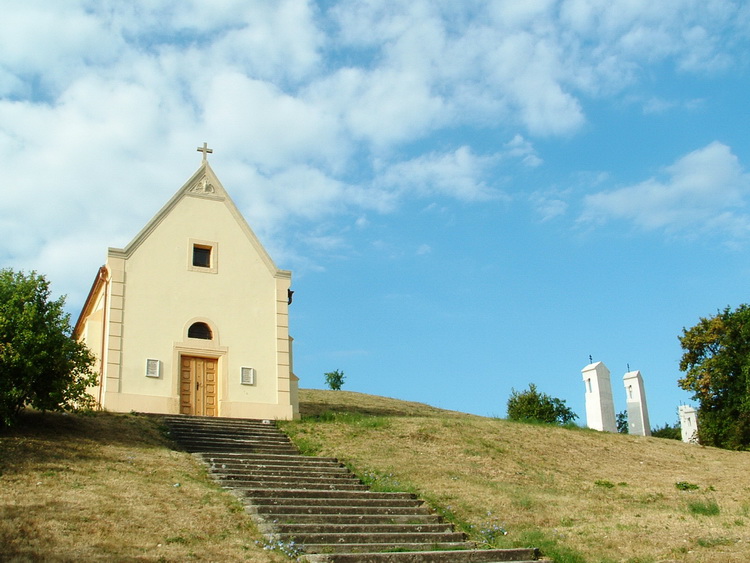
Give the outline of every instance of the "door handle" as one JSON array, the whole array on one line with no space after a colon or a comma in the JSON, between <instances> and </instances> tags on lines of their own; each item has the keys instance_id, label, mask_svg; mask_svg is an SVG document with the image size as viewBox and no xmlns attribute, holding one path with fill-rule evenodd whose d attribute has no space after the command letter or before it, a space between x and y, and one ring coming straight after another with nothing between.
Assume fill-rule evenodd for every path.
<instances>
[{"instance_id":1,"label":"door handle","mask_svg":"<svg viewBox=\"0 0 750 563\"><path fill-rule=\"evenodd\" d=\"M199 390L200 384L200 382L196 381L196 391Z\"/></svg>"}]
</instances>

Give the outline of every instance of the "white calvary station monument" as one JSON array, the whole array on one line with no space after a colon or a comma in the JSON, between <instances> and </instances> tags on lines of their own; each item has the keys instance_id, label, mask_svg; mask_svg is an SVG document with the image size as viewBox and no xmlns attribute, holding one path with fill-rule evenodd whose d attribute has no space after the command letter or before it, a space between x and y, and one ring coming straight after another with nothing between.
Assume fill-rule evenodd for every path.
<instances>
[{"instance_id":1,"label":"white calvary station monument","mask_svg":"<svg viewBox=\"0 0 750 563\"><path fill-rule=\"evenodd\" d=\"M587 427L594 429L609 432L617 432L614 404L610 379L610 372L603 362L596 362L585 366L582 371L585 388L585 399Z\"/></svg>"},{"instance_id":2,"label":"white calvary station monument","mask_svg":"<svg viewBox=\"0 0 750 563\"><path fill-rule=\"evenodd\" d=\"M683 442L690 443L698 443L698 427L697 410L695 407L688 405L682 405L678 407L679 416L681 427L681 437Z\"/></svg>"},{"instance_id":3,"label":"white calvary station monument","mask_svg":"<svg viewBox=\"0 0 750 563\"><path fill-rule=\"evenodd\" d=\"M292 340L289 334L290 272L278 269L212 170L205 156L211 151L204 142L202 165L124 249L109 248L105 264L99 269L75 328L75 337L83 340L97 357L100 385L90 390L102 408L119 412L175 413L242 418L291 419L298 417L298 379L293 373Z\"/></svg>"},{"instance_id":4,"label":"white calvary station monument","mask_svg":"<svg viewBox=\"0 0 750 563\"><path fill-rule=\"evenodd\" d=\"M585 387L585 398L587 426L593 429L609 432L617 432L614 403L609 370L602 362L594 362L582 368L582 375ZM651 435L644 385L640 371L628 371L623 378L627 400L628 428L629 434L647 436Z\"/></svg>"},{"instance_id":5,"label":"white calvary station monument","mask_svg":"<svg viewBox=\"0 0 750 563\"><path fill-rule=\"evenodd\" d=\"M650 424L643 381L640 371L628 371L623 377L623 381L626 391L626 395L629 433L634 435L651 436Z\"/></svg>"}]
</instances>

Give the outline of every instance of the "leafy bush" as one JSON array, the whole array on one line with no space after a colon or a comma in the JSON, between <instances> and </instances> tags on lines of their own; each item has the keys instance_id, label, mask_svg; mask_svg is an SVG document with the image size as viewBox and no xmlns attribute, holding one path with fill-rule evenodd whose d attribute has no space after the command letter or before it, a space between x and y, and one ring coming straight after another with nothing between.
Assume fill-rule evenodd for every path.
<instances>
[{"instance_id":1,"label":"leafy bush","mask_svg":"<svg viewBox=\"0 0 750 563\"><path fill-rule=\"evenodd\" d=\"M679 422L671 426L665 423L663 427L658 427L652 429L651 433L652 437L656 437L669 439L682 440L681 428Z\"/></svg>"},{"instance_id":2,"label":"leafy bush","mask_svg":"<svg viewBox=\"0 0 750 563\"><path fill-rule=\"evenodd\" d=\"M679 490L686 491L695 490L699 489L699 485L684 481L680 481L675 483L675 487Z\"/></svg>"},{"instance_id":3,"label":"leafy bush","mask_svg":"<svg viewBox=\"0 0 750 563\"><path fill-rule=\"evenodd\" d=\"M344 372L337 369L336 371L330 372L324 374L328 387L332 390L340 390L343 384L345 377Z\"/></svg>"},{"instance_id":4,"label":"leafy bush","mask_svg":"<svg viewBox=\"0 0 750 563\"><path fill-rule=\"evenodd\" d=\"M570 408L565 405L565 401L539 392L532 382L527 390L519 392L514 389L507 403L507 409L508 419L512 420L530 422L538 422L552 424L568 424L578 417Z\"/></svg>"},{"instance_id":5,"label":"leafy bush","mask_svg":"<svg viewBox=\"0 0 750 563\"><path fill-rule=\"evenodd\" d=\"M3 268L0 272L0 426L12 425L23 406L29 406L42 410L71 410L93 406L93 399L85 390L96 383L96 375L92 369L94 358L83 344L73 339L69 315L64 312L64 297L50 301L49 281L32 271L29 275Z\"/></svg>"}]
</instances>

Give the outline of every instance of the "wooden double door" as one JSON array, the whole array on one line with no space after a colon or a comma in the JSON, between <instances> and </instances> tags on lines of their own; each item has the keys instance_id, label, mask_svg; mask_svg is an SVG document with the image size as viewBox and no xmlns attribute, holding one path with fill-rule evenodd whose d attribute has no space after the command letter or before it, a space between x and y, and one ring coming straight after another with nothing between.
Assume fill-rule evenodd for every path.
<instances>
[{"instance_id":1,"label":"wooden double door","mask_svg":"<svg viewBox=\"0 0 750 563\"><path fill-rule=\"evenodd\" d=\"M218 359L193 356L181 356L180 395L180 414L211 416L218 416L217 397Z\"/></svg>"}]
</instances>

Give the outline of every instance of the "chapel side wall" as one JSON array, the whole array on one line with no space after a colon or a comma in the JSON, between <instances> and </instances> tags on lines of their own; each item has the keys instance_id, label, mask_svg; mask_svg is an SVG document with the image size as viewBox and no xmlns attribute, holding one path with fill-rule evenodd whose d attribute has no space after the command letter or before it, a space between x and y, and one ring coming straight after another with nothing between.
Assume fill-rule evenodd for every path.
<instances>
[{"instance_id":1,"label":"chapel side wall","mask_svg":"<svg viewBox=\"0 0 750 563\"><path fill-rule=\"evenodd\" d=\"M126 260L124 269L127 283L123 321L121 394L109 403L121 408L113 410L143 410L157 412L179 412L179 355L174 353L176 346L186 354L219 356L219 415L224 416L262 416L266 418L292 418L289 405L278 407L278 392L286 378L279 376L277 357L279 342L278 282L250 241L221 198L186 196ZM216 243L217 273L191 270L192 240ZM208 322L215 330L213 342L187 338L185 332L189 323L196 320ZM145 363L147 358L160 360L161 378L145 378ZM240 367L256 368L255 385L241 385ZM288 289L290 282L288 275L281 285Z\"/></svg>"},{"instance_id":2,"label":"chapel side wall","mask_svg":"<svg viewBox=\"0 0 750 563\"><path fill-rule=\"evenodd\" d=\"M104 313L104 292L106 288L103 285L95 297L96 304L93 309L81 322L82 328L77 336L79 341L83 342L95 359L94 369L98 375L96 385L87 388L87 393L98 400L104 366L102 354L104 337L103 333Z\"/></svg>"},{"instance_id":3,"label":"chapel side wall","mask_svg":"<svg viewBox=\"0 0 750 563\"><path fill-rule=\"evenodd\" d=\"M124 311L125 287L125 261L121 258L109 256L107 262L108 280L107 285L106 326L104 337L106 342L104 363L105 367L103 382L104 387L102 397L106 407L110 408L107 402L107 396L116 395L121 392L123 315Z\"/></svg>"}]
</instances>

